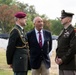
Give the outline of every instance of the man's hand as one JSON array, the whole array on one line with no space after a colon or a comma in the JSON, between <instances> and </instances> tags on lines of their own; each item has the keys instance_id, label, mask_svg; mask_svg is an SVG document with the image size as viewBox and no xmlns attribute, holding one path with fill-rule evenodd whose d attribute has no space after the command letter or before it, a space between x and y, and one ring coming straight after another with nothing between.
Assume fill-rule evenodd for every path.
<instances>
[{"instance_id":1,"label":"man's hand","mask_svg":"<svg viewBox=\"0 0 76 75\"><path fill-rule=\"evenodd\" d=\"M55 60L55 62L59 65L63 64L62 63L62 59L57 57Z\"/></svg>"},{"instance_id":2,"label":"man's hand","mask_svg":"<svg viewBox=\"0 0 76 75\"><path fill-rule=\"evenodd\" d=\"M12 64L9 64L9 68L12 68Z\"/></svg>"}]
</instances>

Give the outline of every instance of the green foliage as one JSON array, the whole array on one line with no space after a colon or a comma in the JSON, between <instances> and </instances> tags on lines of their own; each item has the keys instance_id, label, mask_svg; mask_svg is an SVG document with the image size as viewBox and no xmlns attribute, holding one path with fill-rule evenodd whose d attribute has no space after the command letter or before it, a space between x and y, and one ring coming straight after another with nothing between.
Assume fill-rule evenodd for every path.
<instances>
[{"instance_id":1,"label":"green foliage","mask_svg":"<svg viewBox=\"0 0 76 75\"><path fill-rule=\"evenodd\" d=\"M49 20L45 19L43 20L44 24L44 29L51 31L51 23L49 18Z\"/></svg>"},{"instance_id":2,"label":"green foliage","mask_svg":"<svg viewBox=\"0 0 76 75\"><path fill-rule=\"evenodd\" d=\"M15 2L15 0L0 0L0 4L4 4L9 5Z\"/></svg>"},{"instance_id":3,"label":"green foliage","mask_svg":"<svg viewBox=\"0 0 76 75\"><path fill-rule=\"evenodd\" d=\"M0 5L0 28L1 28L3 33L8 33L10 30L10 28L11 30L14 25L14 15L18 10L19 12L19 8L15 5L10 5L2 4L4 5Z\"/></svg>"},{"instance_id":4,"label":"green foliage","mask_svg":"<svg viewBox=\"0 0 76 75\"><path fill-rule=\"evenodd\" d=\"M27 32L33 29L34 27L33 23L31 19L31 16L30 16L28 17L27 18L27 22L25 28L26 33Z\"/></svg>"},{"instance_id":5,"label":"green foliage","mask_svg":"<svg viewBox=\"0 0 76 75\"><path fill-rule=\"evenodd\" d=\"M24 4L20 2L16 2L16 4L20 10L21 9L23 12L24 10L27 14L28 10L28 6L30 6L28 4Z\"/></svg>"},{"instance_id":6,"label":"green foliage","mask_svg":"<svg viewBox=\"0 0 76 75\"><path fill-rule=\"evenodd\" d=\"M41 16L43 19L44 25L44 29L46 29L52 32L52 34L59 35L60 32L63 26L61 24L59 19L52 20L48 19L48 18L45 14L41 15L39 15L36 11L34 6L32 5L25 4L20 2L15 2L15 0L0 0L0 33L3 33L1 32L5 33L9 33L10 31L13 27L15 23L14 20L14 14L19 11L23 11L27 13L27 22L25 27L25 31L27 32L33 29L34 27L33 23L33 19L37 16Z\"/></svg>"},{"instance_id":7,"label":"green foliage","mask_svg":"<svg viewBox=\"0 0 76 75\"><path fill-rule=\"evenodd\" d=\"M63 26L60 21L59 19L54 19L56 20L51 20L51 28L52 34L59 35L60 31L62 30Z\"/></svg>"}]
</instances>

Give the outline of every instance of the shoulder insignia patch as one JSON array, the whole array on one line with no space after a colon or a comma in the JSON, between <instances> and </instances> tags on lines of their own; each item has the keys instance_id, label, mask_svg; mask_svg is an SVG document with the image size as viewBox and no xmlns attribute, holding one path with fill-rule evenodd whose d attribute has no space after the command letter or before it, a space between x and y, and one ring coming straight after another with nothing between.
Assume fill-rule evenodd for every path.
<instances>
[{"instance_id":1,"label":"shoulder insignia patch","mask_svg":"<svg viewBox=\"0 0 76 75\"><path fill-rule=\"evenodd\" d=\"M75 33L76 32L76 28L74 28Z\"/></svg>"}]
</instances>

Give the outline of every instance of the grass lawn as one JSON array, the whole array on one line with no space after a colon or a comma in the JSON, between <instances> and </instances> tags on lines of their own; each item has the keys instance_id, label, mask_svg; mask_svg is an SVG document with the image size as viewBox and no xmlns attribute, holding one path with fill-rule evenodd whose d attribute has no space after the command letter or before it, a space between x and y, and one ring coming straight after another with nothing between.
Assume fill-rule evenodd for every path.
<instances>
[{"instance_id":1,"label":"grass lawn","mask_svg":"<svg viewBox=\"0 0 76 75\"><path fill-rule=\"evenodd\" d=\"M2 49L0 49L0 75L13 75L12 69L10 68L9 67L6 62L6 51ZM29 71L28 75L31 75Z\"/></svg>"},{"instance_id":2,"label":"grass lawn","mask_svg":"<svg viewBox=\"0 0 76 75\"><path fill-rule=\"evenodd\" d=\"M0 75L13 75L12 69L10 69L6 62L6 54L5 50L1 49L0 50Z\"/></svg>"}]
</instances>

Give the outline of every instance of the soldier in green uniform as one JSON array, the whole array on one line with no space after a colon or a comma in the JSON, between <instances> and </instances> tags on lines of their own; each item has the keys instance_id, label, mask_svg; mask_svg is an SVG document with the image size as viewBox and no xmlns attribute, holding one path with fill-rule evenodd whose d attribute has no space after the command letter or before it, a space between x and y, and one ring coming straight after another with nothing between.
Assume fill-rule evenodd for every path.
<instances>
[{"instance_id":1,"label":"soldier in green uniform","mask_svg":"<svg viewBox=\"0 0 76 75\"><path fill-rule=\"evenodd\" d=\"M27 40L25 38L24 29L23 28L26 24L26 13L22 12L19 12L15 14L16 25L15 26L12 30L10 34L9 40L6 53L7 62L8 66L9 64L10 66L13 70L14 71L14 75L27 75L27 71L28 67L27 69L28 65L28 50L26 44L27 46Z\"/></svg>"},{"instance_id":2,"label":"soldier in green uniform","mask_svg":"<svg viewBox=\"0 0 76 75\"><path fill-rule=\"evenodd\" d=\"M63 10L62 9L61 18L61 23L63 24L64 28L60 34L58 38L58 46L56 50L56 56L55 61L59 66L59 75L76 75L76 47L75 49L76 43L75 45L76 41L75 43L76 39L76 34L75 36L76 33L73 26L71 24L72 18L74 14L72 13L66 12Z\"/></svg>"}]
</instances>

